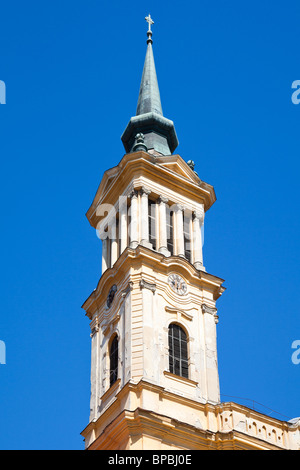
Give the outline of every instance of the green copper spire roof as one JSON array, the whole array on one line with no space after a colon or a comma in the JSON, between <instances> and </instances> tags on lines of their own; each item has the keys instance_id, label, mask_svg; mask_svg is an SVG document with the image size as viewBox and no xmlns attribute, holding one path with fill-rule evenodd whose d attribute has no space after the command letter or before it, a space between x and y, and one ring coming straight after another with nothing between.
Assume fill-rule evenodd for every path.
<instances>
[{"instance_id":1,"label":"green copper spire roof","mask_svg":"<svg viewBox=\"0 0 300 470\"><path fill-rule=\"evenodd\" d=\"M164 155L169 155L175 150L178 145L178 141L173 122L163 116L160 95L155 66L152 44L152 36L151 25L154 23L150 15L145 18L149 25L147 33L147 48L142 77L140 87L136 113L136 116L131 118L121 138L124 146L127 153L141 149L141 145L136 146L136 135L141 143L141 135L144 140L142 147L147 151Z\"/></svg>"}]
</instances>

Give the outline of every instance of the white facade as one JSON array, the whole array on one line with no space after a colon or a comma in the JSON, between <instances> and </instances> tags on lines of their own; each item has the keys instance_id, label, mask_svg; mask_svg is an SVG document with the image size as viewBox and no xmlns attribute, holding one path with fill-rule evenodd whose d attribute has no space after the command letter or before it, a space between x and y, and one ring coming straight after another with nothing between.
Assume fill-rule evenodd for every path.
<instances>
[{"instance_id":1,"label":"white facade","mask_svg":"<svg viewBox=\"0 0 300 470\"><path fill-rule=\"evenodd\" d=\"M217 319L215 301L225 289L221 287L223 280L207 273L203 265L202 234L206 201L199 190L199 178L192 173L185 162L180 161L181 172L174 173L174 165L180 157L173 158L173 170L169 172L168 184L160 183L159 179L145 177L136 173L119 195L115 194L115 203L110 205L104 200L105 188L100 186L101 196L93 212L103 217L95 223L100 237L105 237L102 244L102 275L97 288L83 306L91 319L92 339L91 394L91 420L96 419L104 412L127 382L145 380L179 395L204 403L220 403L219 387L216 330ZM168 338L169 324L178 324L186 334L187 344L188 378L171 373L169 366L169 349ZM110 386L110 343L117 334L118 340L118 381ZM188 181L198 192L191 197L171 180L175 176ZM118 172L114 170L114 178L108 179L107 184L111 192L121 179L126 182L120 163ZM144 160L145 154L140 152L123 158ZM115 290L112 302L106 303L113 285ZM167 169L162 164L161 171ZM153 157L146 155L151 162Z\"/></svg>"}]
</instances>

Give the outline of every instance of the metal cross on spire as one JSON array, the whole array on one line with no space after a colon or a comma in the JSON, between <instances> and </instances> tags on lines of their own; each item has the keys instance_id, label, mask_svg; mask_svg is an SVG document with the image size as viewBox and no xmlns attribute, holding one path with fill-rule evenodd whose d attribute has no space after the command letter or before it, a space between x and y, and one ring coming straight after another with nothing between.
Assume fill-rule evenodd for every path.
<instances>
[{"instance_id":1,"label":"metal cross on spire","mask_svg":"<svg viewBox=\"0 0 300 470\"><path fill-rule=\"evenodd\" d=\"M152 44L152 34L151 25L155 23L154 22L151 17L149 12L149 15L145 17L145 21L146 20L148 24L147 38L147 44Z\"/></svg>"},{"instance_id":2,"label":"metal cross on spire","mask_svg":"<svg viewBox=\"0 0 300 470\"><path fill-rule=\"evenodd\" d=\"M155 23L154 22L151 17L149 12L149 15L145 17L146 22L147 20L148 26L148 32L152 32L151 29L151 25Z\"/></svg>"}]
</instances>

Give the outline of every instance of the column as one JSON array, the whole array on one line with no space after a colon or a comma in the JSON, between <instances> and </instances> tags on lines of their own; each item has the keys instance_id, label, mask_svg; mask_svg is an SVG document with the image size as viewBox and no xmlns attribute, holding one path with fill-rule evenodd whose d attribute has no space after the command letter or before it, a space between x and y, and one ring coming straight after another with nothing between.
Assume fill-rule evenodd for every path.
<instances>
[{"instance_id":1,"label":"column","mask_svg":"<svg viewBox=\"0 0 300 470\"><path fill-rule=\"evenodd\" d=\"M166 211L167 209L166 204L168 203L168 199L165 197L161 196L158 198L159 220L159 246L158 251L166 256L170 256L171 253L168 251L167 238L167 215Z\"/></svg>"},{"instance_id":2,"label":"column","mask_svg":"<svg viewBox=\"0 0 300 470\"><path fill-rule=\"evenodd\" d=\"M127 248L128 244L128 234L127 213L127 197L125 196L120 196L119 201L119 232L120 254Z\"/></svg>"},{"instance_id":3,"label":"column","mask_svg":"<svg viewBox=\"0 0 300 470\"><path fill-rule=\"evenodd\" d=\"M183 223L183 206L179 204L178 203L175 207L175 222L176 230L175 235L176 243L176 247L175 247L177 256L181 256L184 257L184 244Z\"/></svg>"},{"instance_id":4,"label":"column","mask_svg":"<svg viewBox=\"0 0 300 470\"><path fill-rule=\"evenodd\" d=\"M149 237L149 216L148 211L149 213L148 204L148 197L151 192L151 190L147 188L143 187L142 187L140 191L141 197L141 245L148 247L148 248L152 248L152 244L150 244Z\"/></svg>"},{"instance_id":5,"label":"column","mask_svg":"<svg viewBox=\"0 0 300 470\"><path fill-rule=\"evenodd\" d=\"M110 252L111 262L110 266L113 267L114 263L117 261L118 257L118 243L116 229L116 219L114 219L111 225L111 232L110 230L111 238L111 248Z\"/></svg>"},{"instance_id":6,"label":"column","mask_svg":"<svg viewBox=\"0 0 300 470\"><path fill-rule=\"evenodd\" d=\"M130 247L135 249L138 245L138 194L137 190L133 190L130 194L129 197L131 198L130 217L131 217L130 224Z\"/></svg>"},{"instance_id":7,"label":"column","mask_svg":"<svg viewBox=\"0 0 300 470\"><path fill-rule=\"evenodd\" d=\"M199 269L203 269L203 262L202 241L201 226L203 222L204 216L204 212L202 211L195 211L193 214L193 263L196 269L201 270Z\"/></svg>"},{"instance_id":8,"label":"column","mask_svg":"<svg viewBox=\"0 0 300 470\"><path fill-rule=\"evenodd\" d=\"M102 240L102 275L108 268L108 243L109 239L107 238L106 238Z\"/></svg>"}]
</instances>

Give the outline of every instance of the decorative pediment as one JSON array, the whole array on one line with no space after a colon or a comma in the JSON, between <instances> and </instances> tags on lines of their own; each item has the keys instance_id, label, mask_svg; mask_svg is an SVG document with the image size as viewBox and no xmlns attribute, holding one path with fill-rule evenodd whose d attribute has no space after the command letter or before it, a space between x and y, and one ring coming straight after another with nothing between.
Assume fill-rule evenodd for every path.
<instances>
[{"instance_id":1,"label":"decorative pediment","mask_svg":"<svg viewBox=\"0 0 300 470\"><path fill-rule=\"evenodd\" d=\"M201 181L198 175L187 162L186 162L178 155L174 155L167 157L161 157L157 158L157 163L161 166L178 175L181 176L194 183L200 185Z\"/></svg>"},{"instance_id":2,"label":"decorative pediment","mask_svg":"<svg viewBox=\"0 0 300 470\"><path fill-rule=\"evenodd\" d=\"M169 192L176 190L181 196L187 198L196 204L199 203L203 204L205 211L210 208L216 199L214 188L201 180L189 164L182 159L179 155L161 156L155 156L143 151L139 151L129 154L125 154L117 166L107 170L104 174L91 206L86 214L87 217L92 226L96 228L99 218L97 215L97 208L102 204L108 204L117 206L120 196L128 196L130 190L139 188L146 184L155 187L165 188Z\"/></svg>"}]
</instances>

